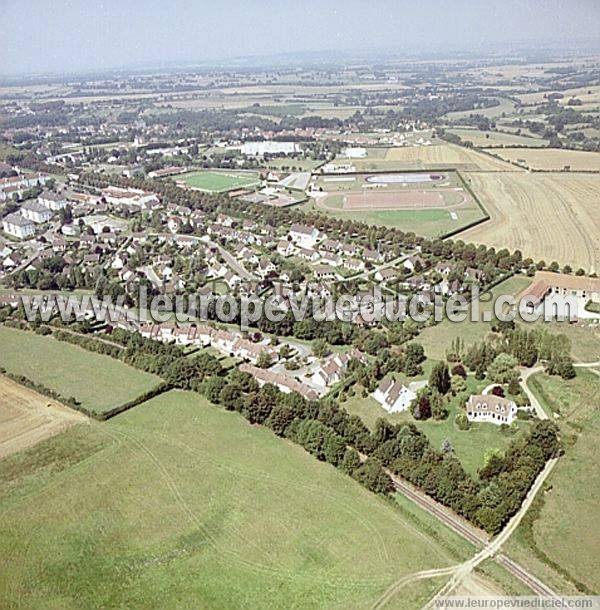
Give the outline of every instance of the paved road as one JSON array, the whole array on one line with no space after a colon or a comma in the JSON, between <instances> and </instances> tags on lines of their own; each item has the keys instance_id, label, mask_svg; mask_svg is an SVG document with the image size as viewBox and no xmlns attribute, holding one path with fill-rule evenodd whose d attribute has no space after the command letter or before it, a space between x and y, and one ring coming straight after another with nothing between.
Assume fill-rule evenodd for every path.
<instances>
[{"instance_id":1,"label":"paved road","mask_svg":"<svg viewBox=\"0 0 600 610\"><path fill-rule=\"evenodd\" d=\"M208 246L216 248L220 253L229 267L233 270L243 279L250 280L256 280L258 278L251 273L228 251L218 244L212 241L206 241Z\"/></svg>"}]
</instances>

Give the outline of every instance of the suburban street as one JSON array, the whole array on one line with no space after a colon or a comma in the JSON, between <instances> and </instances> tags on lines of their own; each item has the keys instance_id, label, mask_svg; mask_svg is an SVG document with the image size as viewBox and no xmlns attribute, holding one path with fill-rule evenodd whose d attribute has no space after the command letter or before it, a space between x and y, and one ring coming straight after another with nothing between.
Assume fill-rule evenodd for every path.
<instances>
[{"instance_id":1,"label":"suburban street","mask_svg":"<svg viewBox=\"0 0 600 610\"><path fill-rule=\"evenodd\" d=\"M220 245L212 241L206 241L207 245L218 250L223 257L228 266L238 275L243 279L252 281L258 278L248 271L233 255Z\"/></svg>"}]
</instances>

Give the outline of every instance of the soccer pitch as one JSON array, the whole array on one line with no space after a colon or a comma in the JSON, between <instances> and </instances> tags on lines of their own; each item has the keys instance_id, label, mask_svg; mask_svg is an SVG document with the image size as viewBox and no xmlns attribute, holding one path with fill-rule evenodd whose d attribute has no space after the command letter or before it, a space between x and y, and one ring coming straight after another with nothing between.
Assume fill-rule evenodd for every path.
<instances>
[{"instance_id":1,"label":"soccer pitch","mask_svg":"<svg viewBox=\"0 0 600 610\"><path fill-rule=\"evenodd\" d=\"M182 175L179 179L189 187L209 193L221 193L240 188L253 186L259 183L259 178L256 173L215 171L196 171Z\"/></svg>"}]
</instances>

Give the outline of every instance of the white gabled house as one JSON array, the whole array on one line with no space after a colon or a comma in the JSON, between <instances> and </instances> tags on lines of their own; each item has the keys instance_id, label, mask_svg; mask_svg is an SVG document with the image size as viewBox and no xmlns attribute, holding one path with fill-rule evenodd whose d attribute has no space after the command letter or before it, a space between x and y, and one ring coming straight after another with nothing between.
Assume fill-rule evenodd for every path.
<instances>
[{"instance_id":1,"label":"white gabled house","mask_svg":"<svg viewBox=\"0 0 600 610\"><path fill-rule=\"evenodd\" d=\"M467 417L470 422L486 422L498 425L506 424L509 425L516 419L517 409L515 402L511 400L491 394L485 395L471 395L468 400L465 406Z\"/></svg>"},{"instance_id":2,"label":"white gabled house","mask_svg":"<svg viewBox=\"0 0 600 610\"><path fill-rule=\"evenodd\" d=\"M399 381L394 379L393 376L382 380L378 387L372 395L375 400L389 413L394 413L403 411L407 409L412 401L416 398L416 393L411 390Z\"/></svg>"},{"instance_id":3,"label":"white gabled house","mask_svg":"<svg viewBox=\"0 0 600 610\"><path fill-rule=\"evenodd\" d=\"M21 215L35 223L40 224L47 222L52 218L53 214L52 210L41 204L36 201L25 201L20 208Z\"/></svg>"},{"instance_id":4,"label":"white gabled house","mask_svg":"<svg viewBox=\"0 0 600 610\"><path fill-rule=\"evenodd\" d=\"M35 234L35 225L31 220L18 213L13 213L6 216L2 219L3 230L7 234L20 239L24 239L31 237Z\"/></svg>"},{"instance_id":5,"label":"white gabled house","mask_svg":"<svg viewBox=\"0 0 600 610\"><path fill-rule=\"evenodd\" d=\"M313 249L318 242L326 238L324 234L320 233L316 227L303 225L298 223L292 225L288 234L292 241L302 248Z\"/></svg>"}]
</instances>

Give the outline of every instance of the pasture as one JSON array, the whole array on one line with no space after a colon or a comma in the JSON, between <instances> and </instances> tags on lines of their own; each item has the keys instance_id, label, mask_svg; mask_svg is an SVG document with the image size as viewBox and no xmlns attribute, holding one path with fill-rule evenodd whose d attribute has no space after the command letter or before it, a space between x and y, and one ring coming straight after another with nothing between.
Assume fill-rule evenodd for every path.
<instances>
[{"instance_id":1,"label":"pasture","mask_svg":"<svg viewBox=\"0 0 600 610\"><path fill-rule=\"evenodd\" d=\"M79 422L88 421L85 416L41 395L34 391L19 384L4 376L0 375L0 459L17 452L28 448L45 439L55 435L65 430Z\"/></svg>"},{"instance_id":2,"label":"pasture","mask_svg":"<svg viewBox=\"0 0 600 610\"><path fill-rule=\"evenodd\" d=\"M420 570L452 565L472 552L468 544L432 521L424 531L413 515L374 495L331 466L316 460L301 448L273 435L269 430L249 425L240 415L215 408L197 394L172 391L101 424L74 428L28 451L0 461L0 507L3 517L0 527L0 605L36 607L135 607L292 608L370 607L397 579ZM432 593L431 583L402 588L392 601L395 608L421 607Z\"/></svg>"},{"instance_id":3,"label":"pasture","mask_svg":"<svg viewBox=\"0 0 600 610\"><path fill-rule=\"evenodd\" d=\"M528 557L531 570L551 585L559 586L565 581L548 563L539 560L540 551L570 577L596 592L600 589L600 573L598 569L598 547L600 540L596 523L597 513L597 495L600 488L600 476L597 464L597 449L600 432L600 413L597 407L600 394L600 376L592 372L579 369L576 378L568 381L541 373L530 378L530 387L548 410L559 415L558 421L566 441L566 450L548 480L548 489L537 511L531 508L529 516L534 521L530 531L523 523L510 540L507 549L516 559ZM534 554L532 546L537 547L538 552Z\"/></svg>"},{"instance_id":4,"label":"pasture","mask_svg":"<svg viewBox=\"0 0 600 610\"><path fill-rule=\"evenodd\" d=\"M481 148L503 146L516 146L543 147L547 145L547 140L537 137L530 137L502 131L484 131L473 128L456 127L445 130L448 132L458 136L464 141L470 141L475 146Z\"/></svg>"},{"instance_id":5,"label":"pasture","mask_svg":"<svg viewBox=\"0 0 600 610\"><path fill-rule=\"evenodd\" d=\"M259 184L259 178L257 174L252 172L236 172L221 170L208 170L204 171L194 171L177 177L177 182L181 182L191 188L209 193L224 193L235 189L249 187Z\"/></svg>"},{"instance_id":6,"label":"pasture","mask_svg":"<svg viewBox=\"0 0 600 610\"><path fill-rule=\"evenodd\" d=\"M446 143L438 145L394 148L389 150L386 156L386 160L393 161L408 168L423 169L429 169L453 167L460 170L471 171L519 171L518 168L480 152L452 144Z\"/></svg>"},{"instance_id":7,"label":"pasture","mask_svg":"<svg viewBox=\"0 0 600 610\"><path fill-rule=\"evenodd\" d=\"M600 270L600 249L597 244L600 233L600 215L597 210L600 197L600 175L557 173L540 174L520 173L469 173L465 178L490 214L491 220L460 234L461 239L499 248L520 249L525 257L531 257L535 260L543 259L548 263L555 260L562 264L570 264L575 268L582 267L589 272Z\"/></svg>"},{"instance_id":8,"label":"pasture","mask_svg":"<svg viewBox=\"0 0 600 610\"><path fill-rule=\"evenodd\" d=\"M316 209L341 217L373 224L396 227L425 236L437 236L462 227L483 217L483 213L454 172L436 173L432 172L398 173L383 174L330 175L317 177L311 205Z\"/></svg>"},{"instance_id":9,"label":"pasture","mask_svg":"<svg viewBox=\"0 0 600 610\"><path fill-rule=\"evenodd\" d=\"M450 112L445 115L445 118L449 120L458 120L469 117L470 115L475 114L481 115L491 119L505 115L510 115L514 113L516 106L514 102L507 98L496 98L497 104L493 106L471 110L457 111Z\"/></svg>"},{"instance_id":10,"label":"pasture","mask_svg":"<svg viewBox=\"0 0 600 610\"><path fill-rule=\"evenodd\" d=\"M0 326L0 367L11 373L24 376L30 380L60 393L65 398L74 397L86 408L95 413L101 413L132 400L156 386L160 381L157 377L135 369L110 357L90 352L71 344L58 341L51 337L37 335L33 333Z\"/></svg>"},{"instance_id":11,"label":"pasture","mask_svg":"<svg viewBox=\"0 0 600 610\"><path fill-rule=\"evenodd\" d=\"M381 171L424 170L435 170L451 168L468 171L522 171L505 162L475 150L440 141L434 141L429 145L415 145L381 148L367 148L367 158L353 158L337 157L335 163L353 165L358 172Z\"/></svg>"},{"instance_id":12,"label":"pasture","mask_svg":"<svg viewBox=\"0 0 600 610\"><path fill-rule=\"evenodd\" d=\"M471 322L469 317L465 321L458 323L452 322L446 318L436 325L424 328L416 340L424 346L427 357L436 360L444 360L453 340L459 337L463 340L466 347L484 339L491 330L490 323L481 321ZM492 311L492 301L496 299L501 295L511 295L516 296L531 283L531 279L523 276L514 276L500 283L488 292L481 295L479 306L480 316L485 312Z\"/></svg>"},{"instance_id":13,"label":"pasture","mask_svg":"<svg viewBox=\"0 0 600 610\"><path fill-rule=\"evenodd\" d=\"M508 161L518 163L530 169L549 171L562 171L565 167L569 167L571 171L593 171L600 172L600 153L588 151L543 148L537 149L511 148L508 147L500 149L494 149L490 151Z\"/></svg>"}]
</instances>

